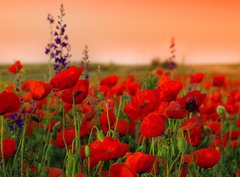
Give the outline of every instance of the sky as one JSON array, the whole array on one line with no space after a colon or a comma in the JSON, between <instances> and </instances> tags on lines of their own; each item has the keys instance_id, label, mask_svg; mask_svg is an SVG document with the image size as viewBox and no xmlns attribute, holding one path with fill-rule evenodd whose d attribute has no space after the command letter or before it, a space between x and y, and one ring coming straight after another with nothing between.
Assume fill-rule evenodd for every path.
<instances>
[{"instance_id":1,"label":"sky","mask_svg":"<svg viewBox=\"0 0 240 177\"><path fill-rule=\"evenodd\" d=\"M56 17L59 13L60 4L63 3L66 13L64 20L67 24L66 32L69 36L69 41L72 47L71 51L72 55L71 61L80 61L82 56L82 51L87 44L91 53L89 53L91 62L96 63L137 64L146 64L151 62L151 59L158 57L167 59L170 55L169 47L171 38L174 37L176 46L176 61L180 63L184 62L190 64L231 63L240 63L240 0L144 0L35 0L0 0L0 63L12 63L16 60L20 59L23 63L39 63L48 62L48 57L44 53L45 47L50 37L49 23L46 19L49 12Z\"/></svg>"}]
</instances>

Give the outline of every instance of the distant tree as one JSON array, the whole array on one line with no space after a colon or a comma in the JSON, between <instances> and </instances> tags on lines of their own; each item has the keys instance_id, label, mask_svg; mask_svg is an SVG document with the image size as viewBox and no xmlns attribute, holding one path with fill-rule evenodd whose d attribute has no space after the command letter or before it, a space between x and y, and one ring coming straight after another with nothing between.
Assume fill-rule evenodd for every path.
<instances>
[{"instance_id":1,"label":"distant tree","mask_svg":"<svg viewBox=\"0 0 240 177\"><path fill-rule=\"evenodd\" d=\"M161 66L161 59L158 57L156 57L152 59L151 62L151 68L155 69L156 68L157 68Z\"/></svg>"},{"instance_id":2,"label":"distant tree","mask_svg":"<svg viewBox=\"0 0 240 177\"><path fill-rule=\"evenodd\" d=\"M165 59L161 64L161 67L165 69L169 69L170 67L170 60L169 59ZM177 67L177 63L173 61L171 61L171 64L174 65L174 68Z\"/></svg>"}]
</instances>

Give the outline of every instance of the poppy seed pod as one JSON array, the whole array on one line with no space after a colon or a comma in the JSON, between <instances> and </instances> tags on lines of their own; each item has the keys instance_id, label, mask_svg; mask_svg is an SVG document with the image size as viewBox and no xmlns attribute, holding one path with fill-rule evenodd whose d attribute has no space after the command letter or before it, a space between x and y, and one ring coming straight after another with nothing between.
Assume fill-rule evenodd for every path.
<instances>
[{"instance_id":1,"label":"poppy seed pod","mask_svg":"<svg viewBox=\"0 0 240 177\"><path fill-rule=\"evenodd\" d=\"M217 109L217 113L219 116L223 116L226 112L226 110L224 106L218 106Z\"/></svg>"}]
</instances>

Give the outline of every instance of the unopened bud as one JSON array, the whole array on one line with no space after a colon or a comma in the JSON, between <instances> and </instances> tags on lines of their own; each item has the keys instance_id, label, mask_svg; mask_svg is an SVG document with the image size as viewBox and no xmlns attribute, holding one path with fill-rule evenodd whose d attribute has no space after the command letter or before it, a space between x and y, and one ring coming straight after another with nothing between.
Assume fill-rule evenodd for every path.
<instances>
[{"instance_id":1,"label":"unopened bud","mask_svg":"<svg viewBox=\"0 0 240 177\"><path fill-rule=\"evenodd\" d=\"M103 141L104 135L105 134L101 131L103 130L97 130L97 139L101 141Z\"/></svg>"},{"instance_id":2,"label":"unopened bud","mask_svg":"<svg viewBox=\"0 0 240 177\"><path fill-rule=\"evenodd\" d=\"M183 130L181 128L178 132L177 141L177 145L179 150L183 152L185 151L187 146L184 136Z\"/></svg>"},{"instance_id":3,"label":"unopened bud","mask_svg":"<svg viewBox=\"0 0 240 177\"><path fill-rule=\"evenodd\" d=\"M57 133L58 132L54 131L52 133L52 140L56 140L57 138Z\"/></svg>"},{"instance_id":4,"label":"unopened bud","mask_svg":"<svg viewBox=\"0 0 240 177\"><path fill-rule=\"evenodd\" d=\"M58 132L60 128L60 124L62 123L58 122L56 123L55 123L53 128L53 132Z\"/></svg>"},{"instance_id":5,"label":"unopened bud","mask_svg":"<svg viewBox=\"0 0 240 177\"><path fill-rule=\"evenodd\" d=\"M219 116L223 116L226 112L226 110L224 106L218 106L217 109L217 113Z\"/></svg>"},{"instance_id":6,"label":"unopened bud","mask_svg":"<svg viewBox=\"0 0 240 177\"><path fill-rule=\"evenodd\" d=\"M84 149L85 155L87 158L90 157L90 149L88 145L86 145Z\"/></svg>"}]
</instances>

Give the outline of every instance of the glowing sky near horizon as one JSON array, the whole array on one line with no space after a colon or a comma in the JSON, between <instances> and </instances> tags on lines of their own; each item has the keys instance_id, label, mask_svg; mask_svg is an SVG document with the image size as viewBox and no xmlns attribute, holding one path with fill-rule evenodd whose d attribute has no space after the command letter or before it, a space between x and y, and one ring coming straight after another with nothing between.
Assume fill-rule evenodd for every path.
<instances>
[{"instance_id":1,"label":"glowing sky near horizon","mask_svg":"<svg viewBox=\"0 0 240 177\"><path fill-rule=\"evenodd\" d=\"M11 63L15 60L19 59L23 62L48 62L48 56L44 55L44 50L49 38L49 25L46 19L48 13L55 15L59 15L59 7L62 2L66 11L66 15L64 19L68 26L66 31L69 35L69 40L72 47L72 61L81 61L83 47L87 44L90 50L90 58L92 62L109 62L125 64L134 64L149 63L152 58L157 57L164 58L170 56L169 47L171 37L176 38L176 55L179 63L184 59L186 63L194 64L213 63L240 63L240 1L235 0L168 0L76 0L9 0L0 2L0 63Z\"/></svg>"}]
</instances>

